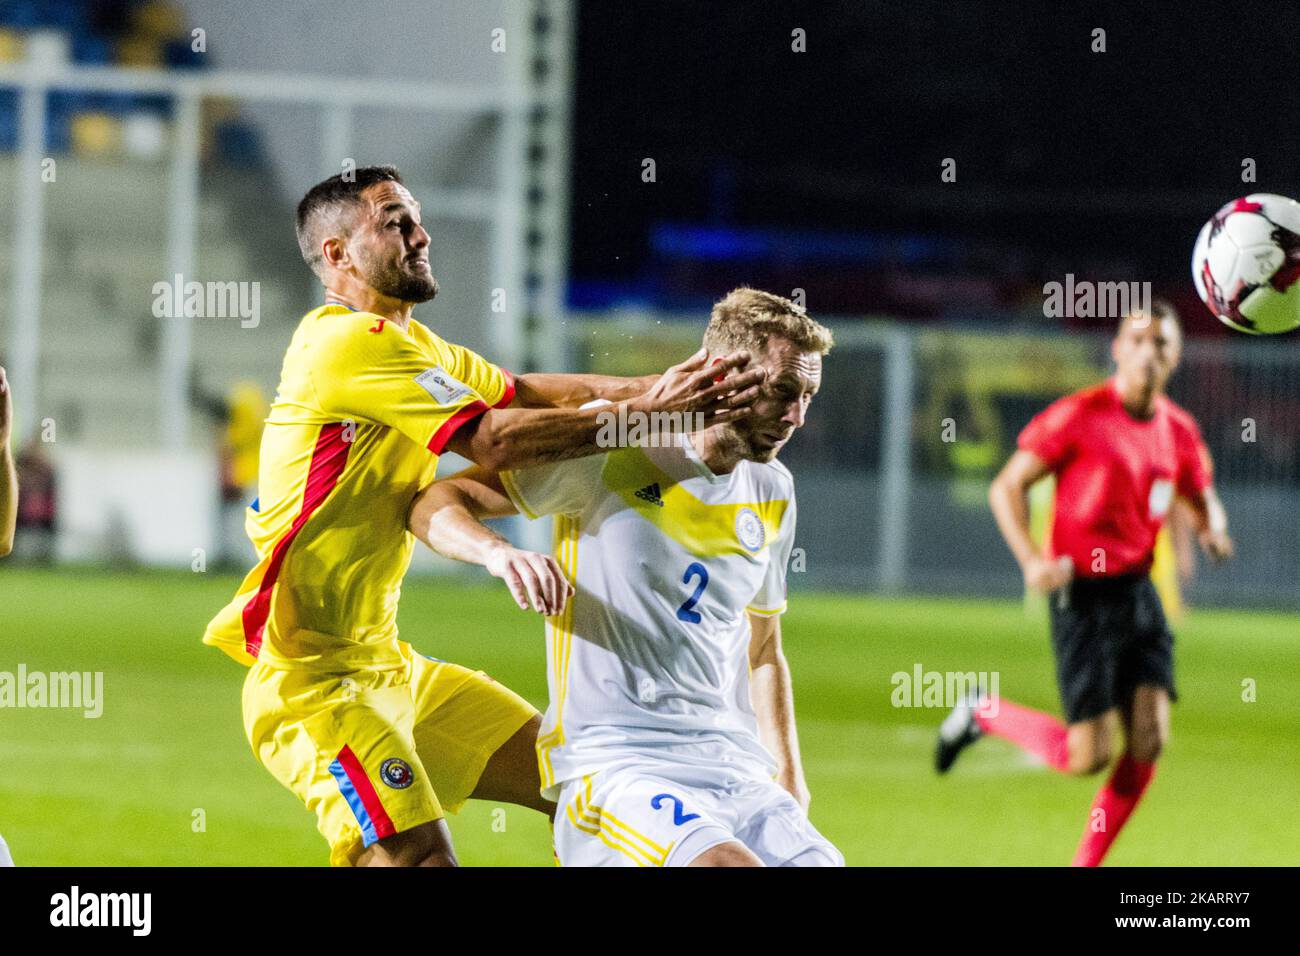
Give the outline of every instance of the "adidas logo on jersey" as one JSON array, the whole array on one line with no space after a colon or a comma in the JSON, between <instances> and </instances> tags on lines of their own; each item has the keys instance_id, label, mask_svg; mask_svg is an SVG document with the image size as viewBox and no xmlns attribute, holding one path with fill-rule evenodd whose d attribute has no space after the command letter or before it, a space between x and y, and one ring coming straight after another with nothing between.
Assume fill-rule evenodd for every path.
<instances>
[{"instance_id":1,"label":"adidas logo on jersey","mask_svg":"<svg viewBox=\"0 0 1300 956\"><path fill-rule=\"evenodd\" d=\"M661 507L665 505L661 497L660 488L658 483L653 483L635 492L635 497Z\"/></svg>"}]
</instances>

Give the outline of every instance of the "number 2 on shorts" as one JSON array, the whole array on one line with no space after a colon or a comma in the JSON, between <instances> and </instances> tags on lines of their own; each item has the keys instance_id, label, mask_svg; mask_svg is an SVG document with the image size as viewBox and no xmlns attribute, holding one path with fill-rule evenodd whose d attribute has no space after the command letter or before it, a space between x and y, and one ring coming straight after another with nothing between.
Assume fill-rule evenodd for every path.
<instances>
[{"instance_id":1,"label":"number 2 on shorts","mask_svg":"<svg viewBox=\"0 0 1300 956\"><path fill-rule=\"evenodd\" d=\"M673 802L674 824L679 826L691 820L700 818L698 813L683 814L683 802L677 796L666 793L662 793L653 797L650 801L652 809L659 810L666 799Z\"/></svg>"}]
</instances>

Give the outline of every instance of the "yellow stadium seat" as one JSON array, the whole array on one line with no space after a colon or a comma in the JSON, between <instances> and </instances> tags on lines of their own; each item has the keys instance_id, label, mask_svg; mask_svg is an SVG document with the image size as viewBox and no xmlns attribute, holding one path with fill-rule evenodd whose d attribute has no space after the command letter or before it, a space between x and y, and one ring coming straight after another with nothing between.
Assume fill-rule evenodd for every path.
<instances>
[{"instance_id":1,"label":"yellow stadium seat","mask_svg":"<svg viewBox=\"0 0 1300 956\"><path fill-rule=\"evenodd\" d=\"M71 124L71 142L74 153L83 156L100 156L120 152L122 140L122 123L116 118L105 113L87 112L74 115Z\"/></svg>"},{"instance_id":2,"label":"yellow stadium seat","mask_svg":"<svg viewBox=\"0 0 1300 956\"><path fill-rule=\"evenodd\" d=\"M132 35L119 40L117 46L117 60L121 65L142 68L160 68L164 62L162 43L157 38Z\"/></svg>"},{"instance_id":3,"label":"yellow stadium seat","mask_svg":"<svg viewBox=\"0 0 1300 956\"><path fill-rule=\"evenodd\" d=\"M23 40L21 34L9 29L0 29L0 63L12 63L21 61L24 56Z\"/></svg>"},{"instance_id":4,"label":"yellow stadium seat","mask_svg":"<svg viewBox=\"0 0 1300 956\"><path fill-rule=\"evenodd\" d=\"M157 0L145 4L136 9L131 18L133 30L136 34L148 37L155 40L168 40L187 33L182 12L173 4Z\"/></svg>"}]
</instances>

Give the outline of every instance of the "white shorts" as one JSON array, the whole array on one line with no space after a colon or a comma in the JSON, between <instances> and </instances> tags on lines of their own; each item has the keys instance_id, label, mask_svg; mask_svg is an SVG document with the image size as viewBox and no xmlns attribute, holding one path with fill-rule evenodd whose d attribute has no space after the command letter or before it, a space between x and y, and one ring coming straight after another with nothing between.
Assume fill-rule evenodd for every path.
<instances>
[{"instance_id":1,"label":"white shorts","mask_svg":"<svg viewBox=\"0 0 1300 956\"><path fill-rule=\"evenodd\" d=\"M560 789L554 835L556 852L562 866L685 866L711 847L731 841L741 842L767 866L844 866L841 853L818 833L797 801L774 781L729 778L726 772L652 764L619 767L565 782Z\"/></svg>"}]
</instances>

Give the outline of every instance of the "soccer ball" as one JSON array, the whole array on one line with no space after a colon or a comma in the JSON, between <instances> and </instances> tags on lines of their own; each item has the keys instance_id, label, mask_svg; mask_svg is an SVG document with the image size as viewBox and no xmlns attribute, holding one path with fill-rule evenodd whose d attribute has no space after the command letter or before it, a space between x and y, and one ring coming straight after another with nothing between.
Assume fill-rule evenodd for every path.
<instances>
[{"instance_id":1,"label":"soccer ball","mask_svg":"<svg viewBox=\"0 0 1300 956\"><path fill-rule=\"evenodd\" d=\"M1207 222L1198 235L1192 259L1193 278L1200 298L1221 321L1239 331L1251 334L1271 334L1287 332L1300 326L1300 203L1274 194L1252 194L1225 205Z\"/></svg>"}]
</instances>

